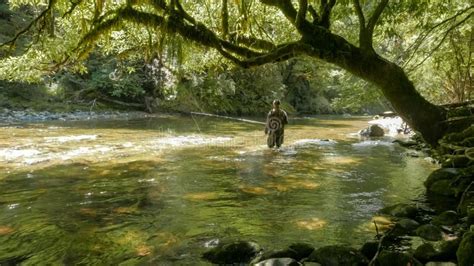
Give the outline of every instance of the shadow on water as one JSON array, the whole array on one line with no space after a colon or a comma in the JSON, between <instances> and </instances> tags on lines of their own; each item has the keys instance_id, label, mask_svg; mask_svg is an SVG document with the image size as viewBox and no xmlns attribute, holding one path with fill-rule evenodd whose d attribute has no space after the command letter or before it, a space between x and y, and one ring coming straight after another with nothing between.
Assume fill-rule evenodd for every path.
<instances>
[{"instance_id":1,"label":"shadow on water","mask_svg":"<svg viewBox=\"0 0 474 266\"><path fill-rule=\"evenodd\" d=\"M360 120L324 122L328 124L347 124L347 128L309 125L289 125L287 143L279 150L268 150L263 144L254 144L254 133L249 131L262 129L242 123L203 118L200 133L209 135L205 138L194 138L194 120L161 119L103 123L97 126L85 123L70 123L71 129L63 128L52 136L40 126L28 125L29 131L14 131L46 151L45 156L56 150L59 157L66 157L70 150L103 145L115 147L102 153L88 153L82 157L31 164L17 164L23 167L0 175L0 264L117 264L124 262L131 264L201 264L200 256L210 244L229 239L253 240L266 248L283 248L294 242L308 242L317 247L330 244L357 245L372 237L375 232L370 227L372 217L379 208L395 203L409 201L418 197L423 192L422 181L433 167L421 158L405 157L403 148L382 139L362 141L346 137L348 133L366 122ZM160 126L168 127L176 133L157 137L153 132ZM227 133L237 142L211 142ZM60 138L82 133L83 139ZM0 139L6 143L12 137L5 133ZM147 146L159 146L163 151L159 153ZM8 166L15 160L13 152L10 160L3 163ZM264 139L263 133L259 132L258 138ZM308 121L316 125L320 121ZM176 138L182 134L187 138Z\"/></svg>"}]
</instances>

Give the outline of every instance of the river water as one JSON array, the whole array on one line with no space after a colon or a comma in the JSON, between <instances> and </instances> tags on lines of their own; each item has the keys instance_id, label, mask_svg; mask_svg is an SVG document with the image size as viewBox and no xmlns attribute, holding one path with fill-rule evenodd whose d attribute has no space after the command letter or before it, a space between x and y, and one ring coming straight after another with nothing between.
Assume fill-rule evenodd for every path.
<instances>
[{"instance_id":1,"label":"river water","mask_svg":"<svg viewBox=\"0 0 474 266\"><path fill-rule=\"evenodd\" d=\"M209 248L220 242L234 239L255 241L265 249L283 248L295 242L305 242L317 247L332 244L359 245L375 236L372 220L377 218L377 210L387 205L421 199L423 190L422 182L435 167L425 159L406 156L407 150L391 142L392 138L369 140L358 139L353 133L367 126L368 118L319 117L292 119L286 130L285 144L279 151L266 148L262 125L205 117L161 116L153 118L124 121L95 121L53 122L5 126L0 128L0 264L38 265L43 264L114 264L132 265L141 264L206 264L199 256Z\"/></svg>"}]
</instances>

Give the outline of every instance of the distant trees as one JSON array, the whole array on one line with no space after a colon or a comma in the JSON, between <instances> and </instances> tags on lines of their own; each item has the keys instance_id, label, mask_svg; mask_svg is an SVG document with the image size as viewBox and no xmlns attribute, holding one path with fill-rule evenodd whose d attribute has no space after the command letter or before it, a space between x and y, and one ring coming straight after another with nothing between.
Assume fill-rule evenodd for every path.
<instances>
[{"instance_id":1,"label":"distant trees","mask_svg":"<svg viewBox=\"0 0 474 266\"><path fill-rule=\"evenodd\" d=\"M201 2L172 0L128 1L119 2L102 0L90 1L71 1L51 0L44 2L13 0L10 5L36 4L40 11L34 21L8 44L14 44L26 32L33 31L37 33L37 39L25 54L16 58L6 58L0 62L0 76L13 79L22 71L29 71L27 78L38 78L46 72L66 67L82 71L87 71L80 63L92 51L98 48L103 52L129 57L144 57L146 61L156 54L166 55L170 64L178 65L183 64L184 54L211 48L224 58L242 67L249 67L282 61L299 56L305 56L325 61L338 66L378 87L394 109L430 143L435 144L445 131L448 124L442 123L446 118L446 110L429 102L418 92L401 65L410 72L415 71L451 38L455 38L454 32L457 28L464 34L466 25L472 25L473 7L468 0L451 3L433 3L426 1L392 2L385 0L378 1L292 0L277 0L205 1ZM184 46L189 40L206 49ZM454 52L461 51L459 46L451 46ZM203 56L195 66L209 59ZM417 51L423 51L422 56L417 55ZM415 38L410 41L407 36Z\"/></svg>"}]
</instances>

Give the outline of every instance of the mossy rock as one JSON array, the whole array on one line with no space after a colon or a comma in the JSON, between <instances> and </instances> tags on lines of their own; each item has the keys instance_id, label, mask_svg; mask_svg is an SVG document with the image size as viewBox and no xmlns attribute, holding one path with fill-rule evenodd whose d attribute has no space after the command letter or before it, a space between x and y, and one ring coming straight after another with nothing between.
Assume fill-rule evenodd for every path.
<instances>
[{"instance_id":1,"label":"mossy rock","mask_svg":"<svg viewBox=\"0 0 474 266\"><path fill-rule=\"evenodd\" d=\"M414 218L418 213L418 212L417 208L411 205L407 204L397 204L395 205L386 207L380 210L381 213L384 214L390 215L396 217L401 217Z\"/></svg>"},{"instance_id":2,"label":"mossy rock","mask_svg":"<svg viewBox=\"0 0 474 266\"><path fill-rule=\"evenodd\" d=\"M424 183L425 187L429 188L434 182L441 180L454 180L456 176L460 174L460 170L456 168L442 168L432 172Z\"/></svg>"},{"instance_id":3,"label":"mossy rock","mask_svg":"<svg viewBox=\"0 0 474 266\"><path fill-rule=\"evenodd\" d=\"M442 167L461 168L463 168L469 166L471 161L467 156L463 155L454 155L450 157L442 163Z\"/></svg>"},{"instance_id":4,"label":"mossy rock","mask_svg":"<svg viewBox=\"0 0 474 266\"><path fill-rule=\"evenodd\" d=\"M331 246L327 246L320 248L316 250L309 256L307 261L320 263L325 266L353 265L367 265L368 261L360 252L353 248L342 246L335 245Z\"/></svg>"},{"instance_id":5,"label":"mossy rock","mask_svg":"<svg viewBox=\"0 0 474 266\"><path fill-rule=\"evenodd\" d=\"M382 250L377 258L378 265L402 266L413 265L420 266L424 265L417 260L412 256L406 253L401 252Z\"/></svg>"},{"instance_id":6,"label":"mossy rock","mask_svg":"<svg viewBox=\"0 0 474 266\"><path fill-rule=\"evenodd\" d=\"M444 225L448 226L455 225L459 220L459 218L457 212L452 210L448 210L433 218L432 223L436 225Z\"/></svg>"},{"instance_id":7,"label":"mossy rock","mask_svg":"<svg viewBox=\"0 0 474 266\"><path fill-rule=\"evenodd\" d=\"M401 219L396 223L394 229L391 231L396 231L396 234L393 235L411 235L420 225L418 222L412 219L406 218L402 218L404 219Z\"/></svg>"},{"instance_id":8,"label":"mossy rock","mask_svg":"<svg viewBox=\"0 0 474 266\"><path fill-rule=\"evenodd\" d=\"M235 243L222 244L204 253L202 257L207 260L213 263L218 264L248 263L252 260L260 250L259 246L256 243L243 241L233 242Z\"/></svg>"},{"instance_id":9,"label":"mossy rock","mask_svg":"<svg viewBox=\"0 0 474 266\"><path fill-rule=\"evenodd\" d=\"M369 241L365 243L364 243L360 251L366 258L371 259L374 257L378 249L379 242L377 241Z\"/></svg>"},{"instance_id":10,"label":"mossy rock","mask_svg":"<svg viewBox=\"0 0 474 266\"><path fill-rule=\"evenodd\" d=\"M289 258L297 260L296 257L297 257L297 253L293 250L289 249L285 249L281 250L273 250L265 252L262 255L259 259L259 261L270 260L268 259L279 258Z\"/></svg>"},{"instance_id":11,"label":"mossy rock","mask_svg":"<svg viewBox=\"0 0 474 266\"><path fill-rule=\"evenodd\" d=\"M421 237L427 240L433 241L437 241L442 239L443 235L442 230L438 227L434 225L430 224L426 224L421 226L416 229L416 234Z\"/></svg>"},{"instance_id":12,"label":"mossy rock","mask_svg":"<svg viewBox=\"0 0 474 266\"><path fill-rule=\"evenodd\" d=\"M294 258L297 260L301 260L301 259L309 257L311 254L315 249L314 247L308 244L304 243L295 243L291 245L290 244L289 249L294 251L298 255Z\"/></svg>"},{"instance_id":13,"label":"mossy rock","mask_svg":"<svg viewBox=\"0 0 474 266\"><path fill-rule=\"evenodd\" d=\"M443 261L456 260L456 250L458 249L461 239L457 238L458 239L447 241L443 240L435 242L426 242L417 248L414 253L414 256L422 262L427 262L431 260Z\"/></svg>"},{"instance_id":14,"label":"mossy rock","mask_svg":"<svg viewBox=\"0 0 474 266\"><path fill-rule=\"evenodd\" d=\"M455 196L456 190L451 186L452 180L438 180L440 181L435 181L431 186L427 188L428 192L431 193L438 195L446 196L451 197Z\"/></svg>"},{"instance_id":15,"label":"mossy rock","mask_svg":"<svg viewBox=\"0 0 474 266\"><path fill-rule=\"evenodd\" d=\"M458 265L461 266L470 266L474 265L474 232L469 232L465 234L464 234L463 238L458 249L456 253L457 257Z\"/></svg>"}]
</instances>

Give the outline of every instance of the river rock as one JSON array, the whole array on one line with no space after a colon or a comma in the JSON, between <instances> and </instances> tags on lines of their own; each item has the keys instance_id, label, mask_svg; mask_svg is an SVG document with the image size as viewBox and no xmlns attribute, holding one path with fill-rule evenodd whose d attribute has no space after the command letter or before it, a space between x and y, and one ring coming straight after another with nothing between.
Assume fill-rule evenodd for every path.
<instances>
[{"instance_id":1,"label":"river rock","mask_svg":"<svg viewBox=\"0 0 474 266\"><path fill-rule=\"evenodd\" d=\"M456 239L447 241L441 240L443 241L431 242L426 242L415 250L414 255L416 258L423 262L426 262L432 260L444 261L455 260L456 258L456 251L460 244L461 239L457 237Z\"/></svg>"},{"instance_id":2,"label":"river rock","mask_svg":"<svg viewBox=\"0 0 474 266\"><path fill-rule=\"evenodd\" d=\"M260 250L260 247L256 243L243 241L242 241L232 243L222 244L204 253L202 257L207 260L213 263L218 264L248 263L255 257Z\"/></svg>"},{"instance_id":3,"label":"river rock","mask_svg":"<svg viewBox=\"0 0 474 266\"><path fill-rule=\"evenodd\" d=\"M377 251L379 243L377 242L379 241L369 241L363 244L365 245L362 246L360 251L366 258L370 259L374 257Z\"/></svg>"},{"instance_id":4,"label":"river rock","mask_svg":"<svg viewBox=\"0 0 474 266\"><path fill-rule=\"evenodd\" d=\"M441 226L441 225L452 226L450 225L455 225L458 221L459 220L457 212L452 210L448 210L433 218L432 223L433 221L433 224Z\"/></svg>"},{"instance_id":5,"label":"river rock","mask_svg":"<svg viewBox=\"0 0 474 266\"><path fill-rule=\"evenodd\" d=\"M413 147L418 145L418 142L417 142L413 140L406 140L408 141L398 140L399 139L395 140L394 139L393 143L398 143L400 146L408 148Z\"/></svg>"},{"instance_id":6,"label":"river rock","mask_svg":"<svg viewBox=\"0 0 474 266\"><path fill-rule=\"evenodd\" d=\"M295 253L296 251L296 257L294 257L294 259L299 260L309 257L314 250L315 248L312 246L308 244L304 243L295 243L291 245L290 244L289 249L294 251Z\"/></svg>"},{"instance_id":7,"label":"river rock","mask_svg":"<svg viewBox=\"0 0 474 266\"><path fill-rule=\"evenodd\" d=\"M442 167L443 167L462 168L468 166L470 161L470 160L467 156L463 155L454 155L442 163Z\"/></svg>"},{"instance_id":8,"label":"river rock","mask_svg":"<svg viewBox=\"0 0 474 266\"><path fill-rule=\"evenodd\" d=\"M296 260L299 261L303 259L308 257L314 250L314 249L315 248L308 244L304 243L297 243L290 245L287 249L279 250L274 250L265 252L260 256L254 260L254 262L258 262L266 260L273 258L291 258Z\"/></svg>"},{"instance_id":9,"label":"river rock","mask_svg":"<svg viewBox=\"0 0 474 266\"><path fill-rule=\"evenodd\" d=\"M291 258L271 258L273 259L268 259L255 264L253 265L258 266L295 266L302 265L302 264Z\"/></svg>"},{"instance_id":10,"label":"river rock","mask_svg":"<svg viewBox=\"0 0 474 266\"><path fill-rule=\"evenodd\" d=\"M465 233L458 249L456 253L457 257L458 265L461 266L470 266L474 265L474 232L467 232L469 233Z\"/></svg>"},{"instance_id":11,"label":"river rock","mask_svg":"<svg viewBox=\"0 0 474 266\"><path fill-rule=\"evenodd\" d=\"M422 264L417 260L413 257L406 253L391 251L384 250L379 253L379 254L377 258L378 265L402 266L413 265L421 266Z\"/></svg>"},{"instance_id":12,"label":"river rock","mask_svg":"<svg viewBox=\"0 0 474 266\"><path fill-rule=\"evenodd\" d=\"M441 180L449 180L453 179L460 173L459 169L453 168L442 168L432 172L424 183L425 187L429 187L435 182Z\"/></svg>"},{"instance_id":13,"label":"river rock","mask_svg":"<svg viewBox=\"0 0 474 266\"><path fill-rule=\"evenodd\" d=\"M297 257L297 253L294 250L288 249L285 249L281 250L273 250L265 252L262 255L259 259L259 261L263 261L268 260L274 258L291 258L296 260L300 260L295 258Z\"/></svg>"},{"instance_id":14,"label":"river rock","mask_svg":"<svg viewBox=\"0 0 474 266\"><path fill-rule=\"evenodd\" d=\"M385 207L379 211L383 214L387 214L396 217L402 217L413 218L416 216L418 212L416 207L406 204L396 204L396 205Z\"/></svg>"},{"instance_id":15,"label":"river rock","mask_svg":"<svg viewBox=\"0 0 474 266\"><path fill-rule=\"evenodd\" d=\"M442 239L443 237L443 233L440 228L434 225L430 224L426 224L421 226L416 229L416 234L421 237L427 240L433 241L437 241Z\"/></svg>"},{"instance_id":16,"label":"river rock","mask_svg":"<svg viewBox=\"0 0 474 266\"><path fill-rule=\"evenodd\" d=\"M372 125L371 125L367 128L360 131L359 130L359 134L362 136L375 137L382 137L384 136L384 132L383 128L378 125L374 124Z\"/></svg>"},{"instance_id":17,"label":"river rock","mask_svg":"<svg viewBox=\"0 0 474 266\"><path fill-rule=\"evenodd\" d=\"M307 261L320 263L325 266L351 265L367 265L368 261L360 252L353 248L342 246L334 245L332 246L326 246L318 249L311 253Z\"/></svg>"},{"instance_id":18,"label":"river rock","mask_svg":"<svg viewBox=\"0 0 474 266\"><path fill-rule=\"evenodd\" d=\"M421 237L427 240L433 241L437 241L442 239L443 235L442 230L438 227L434 225L430 224L426 224L421 226L416 229L416 234Z\"/></svg>"},{"instance_id":19,"label":"river rock","mask_svg":"<svg viewBox=\"0 0 474 266\"><path fill-rule=\"evenodd\" d=\"M397 236L406 235L412 235L413 233L420 225L417 221L407 218L403 218L396 223L391 233L391 235Z\"/></svg>"},{"instance_id":20,"label":"river rock","mask_svg":"<svg viewBox=\"0 0 474 266\"><path fill-rule=\"evenodd\" d=\"M450 180L444 179L446 180L442 180L436 181L427 188L427 191L434 194L439 195L445 196L452 197L454 196L456 192L454 187L451 186L452 180Z\"/></svg>"}]
</instances>

